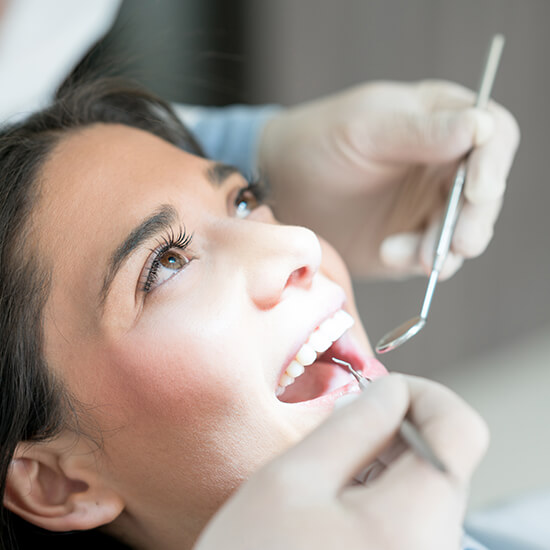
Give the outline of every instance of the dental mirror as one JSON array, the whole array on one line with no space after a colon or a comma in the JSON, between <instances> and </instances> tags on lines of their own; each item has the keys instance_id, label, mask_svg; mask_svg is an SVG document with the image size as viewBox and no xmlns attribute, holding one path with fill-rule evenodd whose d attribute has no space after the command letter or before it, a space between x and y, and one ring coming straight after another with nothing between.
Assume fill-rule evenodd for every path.
<instances>
[{"instance_id":1,"label":"dental mirror","mask_svg":"<svg viewBox=\"0 0 550 550\"><path fill-rule=\"evenodd\" d=\"M416 316L384 335L379 341L376 346L376 352L382 354L392 350L398 347L407 341L419 332L424 326L427 321L420 316Z\"/></svg>"},{"instance_id":2,"label":"dental mirror","mask_svg":"<svg viewBox=\"0 0 550 550\"><path fill-rule=\"evenodd\" d=\"M376 352L382 354L395 349L406 342L420 331L425 325L439 275L449 251L454 231L463 200L462 193L467 171L469 152L458 167L448 199L440 231L435 250L433 263L420 315L413 318L386 334L376 345ZM504 35L498 34L492 38L476 100L475 107L485 110L488 102L504 44Z\"/></svg>"}]
</instances>

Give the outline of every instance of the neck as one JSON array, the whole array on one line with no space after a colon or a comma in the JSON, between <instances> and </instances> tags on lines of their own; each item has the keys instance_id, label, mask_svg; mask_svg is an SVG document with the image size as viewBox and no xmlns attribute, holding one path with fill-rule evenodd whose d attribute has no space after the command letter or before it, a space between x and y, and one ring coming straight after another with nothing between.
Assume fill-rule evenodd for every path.
<instances>
[{"instance_id":1,"label":"neck","mask_svg":"<svg viewBox=\"0 0 550 550\"><path fill-rule=\"evenodd\" d=\"M140 515L126 511L105 529L107 533L136 550L191 550L208 521L185 515L185 517L175 517L173 513L163 510L164 514L146 514Z\"/></svg>"}]
</instances>

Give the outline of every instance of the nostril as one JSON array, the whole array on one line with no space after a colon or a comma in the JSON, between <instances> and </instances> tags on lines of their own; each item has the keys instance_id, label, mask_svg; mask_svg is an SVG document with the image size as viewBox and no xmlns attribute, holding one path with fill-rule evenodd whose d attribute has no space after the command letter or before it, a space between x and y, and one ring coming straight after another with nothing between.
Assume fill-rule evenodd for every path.
<instances>
[{"instance_id":1,"label":"nostril","mask_svg":"<svg viewBox=\"0 0 550 550\"><path fill-rule=\"evenodd\" d=\"M315 233L308 229L300 227L264 224L258 223L252 241L244 237L239 241L247 244L247 254L239 257L250 258L244 262L243 266L249 295L256 306L262 310L271 308L278 304L285 296L287 290L291 296L294 290L309 291L321 264L321 244ZM254 244L254 254L249 254L249 248Z\"/></svg>"},{"instance_id":2,"label":"nostril","mask_svg":"<svg viewBox=\"0 0 550 550\"><path fill-rule=\"evenodd\" d=\"M311 283L313 275L313 270L312 270L306 266L302 266L292 272L288 278L286 283L285 288L292 286L309 287Z\"/></svg>"}]
</instances>

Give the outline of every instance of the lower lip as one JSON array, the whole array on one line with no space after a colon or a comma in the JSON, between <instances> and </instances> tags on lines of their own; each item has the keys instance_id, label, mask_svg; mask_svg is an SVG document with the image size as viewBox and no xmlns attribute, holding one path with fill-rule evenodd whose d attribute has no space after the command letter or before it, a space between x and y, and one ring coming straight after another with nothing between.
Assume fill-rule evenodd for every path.
<instances>
[{"instance_id":1,"label":"lower lip","mask_svg":"<svg viewBox=\"0 0 550 550\"><path fill-rule=\"evenodd\" d=\"M343 395L347 394L360 393L361 389L357 381L354 380L349 383L334 390L329 393L307 401L303 401L295 403L289 403L288 405L304 407L305 408L320 408L330 410L334 407L334 402ZM353 363L369 380L373 380L389 374L387 370L375 357L360 357L358 354L354 359ZM351 356L355 356L352 352Z\"/></svg>"}]
</instances>

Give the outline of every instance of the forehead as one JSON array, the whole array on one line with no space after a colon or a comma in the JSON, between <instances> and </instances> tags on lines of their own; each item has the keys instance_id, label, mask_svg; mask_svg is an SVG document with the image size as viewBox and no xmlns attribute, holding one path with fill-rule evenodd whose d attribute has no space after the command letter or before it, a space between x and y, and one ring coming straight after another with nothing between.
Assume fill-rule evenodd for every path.
<instances>
[{"instance_id":1,"label":"forehead","mask_svg":"<svg viewBox=\"0 0 550 550\"><path fill-rule=\"evenodd\" d=\"M158 184L167 173L173 178L174 170L181 175L184 183L191 171L204 161L145 131L121 125L97 124L68 134L59 142L44 165L41 176L42 206L53 206L59 201L69 198L73 200L83 199L88 200L109 195L113 197L126 197L127 182L136 193L153 184Z\"/></svg>"},{"instance_id":2,"label":"forehead","mask_svg":"<svg viewBox=\"0 0 550 550\"><path fill-rule=\"evenodd\" d=\"M56 146L43 168L40 179L40 199L36 210L35 219L42 251L60 245L58 241L73 237L72 233L80 229L83 235L92 234L97 242L100 238L102 226L108 225L111 231L129 231L143 215L170 198L174 191L195 195L205 191L202 175L206 161L185 152L157 137L144 131L120 125L99 124L69 134Z\"/></svg>"}]
</instances>

